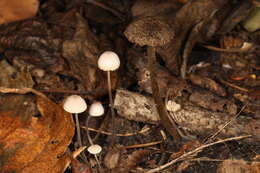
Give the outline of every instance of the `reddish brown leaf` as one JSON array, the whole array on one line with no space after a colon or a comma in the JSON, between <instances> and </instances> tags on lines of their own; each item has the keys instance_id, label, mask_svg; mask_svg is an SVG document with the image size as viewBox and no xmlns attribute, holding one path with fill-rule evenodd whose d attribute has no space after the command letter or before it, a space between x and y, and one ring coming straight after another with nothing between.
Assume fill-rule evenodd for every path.
<instances>
[{"instance_id":1,"label":"reddish brown leaf","mask_svg":"<svg viewBox=\"0 0 260 173\"><path fill-rule=\"evenodd\" d=\"M10 22L17 21L33 17L37 13L39 4L38 0L24 0L20 1L14 0L1 0L0 3L0 24L2 24Z\"/></svg>"},{"instance_id":2,"label":"reddish brown leaf","mask_svg":"<svg viewBox=\"0 0 260 173\"><path fill-rule=\"evenodd\" d=\"M26 99L28 104L34 104L28 101L31 97L27 95L15 95L14 99L16 100L13 104L13 107L4 107L4 111L0 110L0 151L1 161L0 170L4 172L12 172L26 173L30 172L45 173L58 173L63 172L68 157L64 153L70 143L74 133L74 124L71 115L63 110L62 107L54 103L45 97L39 96L36 97L38 110L40 113L40 117L34 117L27 113L30 106L24 106L18 104L26 104ZM16 98L22 97L25 101L19 103ZM9 93L8 95L1 96L3 101L3 97L9 97ZM20 108L23 111L16 111Z\"/></svg>"},{"instance_id":3,"label":"reddish brown leaf","mask_svg":"<svg viewBox=\"0 0 260 173\"><path fill-rule=\"evenodd\" d=\"M190 75L190 78L189 78L193 84L198 85L203 88L209 89L211 91L221 96L226 96L226 92L225 89L216 82L213 80L209 78L197 75Z\"/></svg>"},{"instance_id":4,"label":"reddish brown leaf","mask_svg":"<svg viewBox=\"0 0 260 173\"><path fill-rule=\"evenodd\" d=\"M82 163L75 159L73 159L71 160L72 168L72 172L75 173L92 173L92 171L90 167L85 164Z\"/></svg>"}]
</instances>

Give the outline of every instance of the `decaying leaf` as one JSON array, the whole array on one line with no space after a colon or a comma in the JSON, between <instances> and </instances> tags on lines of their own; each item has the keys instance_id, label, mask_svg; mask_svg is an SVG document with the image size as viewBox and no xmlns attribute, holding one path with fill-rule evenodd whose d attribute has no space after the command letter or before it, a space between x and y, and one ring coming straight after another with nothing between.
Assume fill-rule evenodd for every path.
<instances>
[{"instance_id":1,"label":"decaying leaf","mask_svg":"<svg viewBox=\"0 0 260 173\"><path fill-rule=\"evenodd\" d=\"M10 22L17 21L33 17L37 13L39 5L39 1L37 0L24 0L20 1L14 0L1 0L0 3L0 24L8 23Z\"/></svg>"},{"instance_id":2,"label":"decaying leaf","mask_svg":"<svg viewBox=\"0 0 260 173\"><path fill-rule=\"evenodd\" d=\"M196 148L197 148L202 145L201 144L199 141L195 140L191 141L189 141L182 145L182 146L179 150L179 151L170 155L171 159L175 159L179 157L185 153L186 153L195 149ZM196 153L192 156L196 156L198 154Z\"/></svg>"},{"instance_id":3,"label":"decaying leaf","mask_svg":"<svg viewBox=\"0 0 260 173\"><path fill-rule=\"evenodd\" d=\"M124 159L121 159L119 163L119 167L118 167L112 171L116 172L114 173L128 173L135 169L141 162L145 160L145 159L151 152L148 150L137 150L128 155L124 155Z\"/></svg>"},{"instance_id":4,"label":"decaying leaf","mask_svg":"<svg viewBox=\"0 0 260 173\"><path fill-rule=\"evenodd\" d=\"M194 162L186 161L184 161L180 163L180 166L179 164L176 170L177 173L181 173L185 171L185 169L186 169L194 164Z\"/></svg>"},{"instance_id":5,"label":"decaying leaf","mask_svg":"<svg viewBox=\"0 0 260 173\"><path fill-rule=\"evenodd\" d=\"M34 82L29 72L29 71L28 67L24 66L18 69L17 67L17 69L10 65L7 61L3 60L1 61L0 62L0 67L1 71L0 76L0 86L3 87L11 87L18 88L27 87L29 88L33 86L34 84Z\"/></svg>"},{"instance_id":6,"label":"decaying leaf","mask_svg":"<svg viewBox=\"0 0 260 173\"><path fill-rule=\"evenodd\" d=\"M150 154L150 151L148 150L137 150L139 151L135 151L130 155L128 156L127 163L127 168L130 169L134 169L144 158L145 157Z\"/></svg>"},{"instance_id":7,"label":"decaying leaf","mask_svg":"<svg viewBox=\"0 0 260 173\"><path fill-rule=\"evenodd\" d=\"M170 0L159 1L161 0L152 0L154 1L148 0L137 0L139 1L135 1L134 5L132 6L131 10L133 17L144 18L142 17L155 16L166 14L173 11L181 6L174 1Z\"/></svg>"},{"instance_id":8,"label":"decaying leaf","mask_svg":"<svg viewBox=\"0 0 260 173\"><path fill-rule=\"evenodd\" d=\"M76 159L72 159L71 163L72 165L72 172L75 173L92 173L92 171L90 167L85 164L84 164L80 162Z\"/></svg>"},{"instance_id":9,"label":"decaying leaf","mask_svg":"<svg viewBox=\"0 0 260 173\"><path fill-rule=\"evenodd\" d=\"M101 95L106 93L108 91L103 87L106 86L106 77L104 73L97 68L97 61L100 51L98 45L99 40L91 31L86 21L83 17L76 13L77 24L76 31L72 40L68 40L63 43L63 51L62 53L65 59L69 62L70 70L67 75L73 76L81 82L83 86L85 91L94 93L92 95ZM117 80L117 76L116 73L111 73L112 77L111 76L112 82L112 88L114 88Z\"/></svg>"},{"instance_id":10,"label":"decaying leaf","mask_svg":"<svg viewBox=\"0 0 260 173\"><path fill-rule=\"evenodd\" d=\"M107 168L110 169L116 168L118 165L119 160L120 161L121 151L122 150L116 147L115 148L109 149L109 150L106 154L105 158L104 159L104 163Z\"/></svg>"},{"instance_id":11,"label":"decaying leaf","mask_svg":"<svg viewBox=\"0 0 260 173\"><path fill-rule=\"evenodd\" d=\"M259 29L260 27L260 7L254 7L256 8L252 10L249 17L244 21L243 25L246 30L250 32L253 32Z\"/></svg>"},{"instance_id":12,"label":"decaying leaf","mask_svg":"<svg viewBox=\"0 0 260 173\"><path fill-rule=\"evenodd\" d=\"M222 98L218 96L214 95L210 92L206 91L196 90L197 91L193 91L189 98L190 101L206 109L208 109L217 112L226 112L232 115L235 115L237 112L237 106L230 100Z\"/></svg>"},{"instance_id":13,"label":"decaying leaf","mask_svg":"<svg viewBox=\"0 0 260 173\"><path fill-rule=\"evenodd\" d=\"M200 76L198 75L193 74L189 76L189 78L193 84L198 85L203 88L209 89L211 91L219 95L224 97L225 95L226 97L226 92L224 88L219 85L218 83L213 80L209 78Z\"/></svg>"},{"instance_id":14,"label":"decaying leaf","mask_svg":"<svg viewBox=\"0 0 260 173\"><path fill-rule=\"evenodd\" d=\"M259 173L259 170L260 166L259 162L253 162L250 164L243 160L224 160L219 166L217 172L220 173Z\"/></svg>"},{"instance_id":15,"label":"decaying leaf","mask_svg":"<svg viewBox=\"0 0 260 173\"><path fill-rule=\"evenodd\" d=\"M182 47L186 44L187 38L193 35L191 32L195 26L200 23L206 23L210 16L214 16L216 11L224 11L228 9L222 7L229 2L226 0L221 0L217 1L211 0L199 0L197 1L189 1L188 3L184 4L182 8L177 12L175 16L170 16L172 22L175 27L175 36L170 43L164 46L160 49L158 49L158 53L161 55L165 62L167 67L173 72L176 72L176 64L180 65L181 63L180 57L182 56L183 52ZM200 34L205 31L206 31L205 35L212 35L216 32L215 28L219 26L210 27L212 26L204 25L198 30L196 36L200 37L195 39L189 49L192 48L195 43L203 39ZM220 21L216 21L214 25ZM212 27L214 29L211 31Z\"/></svg>"},{"instance_id":16,"label":"decaying leaf","mask_svg":"<svg viewBox=\"0 0 260 173\"><path fill-rule=\"evenodd\" d=\"M1 132L0 139L1 170L5 172L11 172L13 171L21 173L35 172L44 173L48 172L51 173L61 173L65 167L68 157L64 153L71 141L74 133L74 123L71 115L63 110L61 106L57 105L45 97L36 96L38 110L41 114L36 117L32 115L25 117L25 115L22 111L17 114L13 114L17 111L16 108L20 106L16 101L11 109L0 112L1 119L0 124L0 128ZM26 102L22 102L19 104L27 104ZM8 95L4 95L3 97L8 97Z\"/></svg>"}]
</instances>

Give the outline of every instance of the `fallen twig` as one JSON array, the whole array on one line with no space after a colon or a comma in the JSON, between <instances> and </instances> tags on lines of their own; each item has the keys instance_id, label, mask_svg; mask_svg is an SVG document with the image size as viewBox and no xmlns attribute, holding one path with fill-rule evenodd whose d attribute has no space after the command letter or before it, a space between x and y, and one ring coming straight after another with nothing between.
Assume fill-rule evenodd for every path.
<instances>
[{"instance_id":1,"label":"fallen twig","mask_svg":"<svg viewBox=\"0 0 260 173\"><path fill-rule=\"evenodd\" d=\"M205 140L205 144L206 143L214 138L225 128L235 120L237 119L237 118L245 108L246 108L247 104L243 106L240 111L236 114L234 118L229 121L220 129L215 133L209 137L208 136Z\"/></svg>"},{"instance_id":2,"label":"fallen twig","mask_svg":"<svg viewBox=\"0 0 260 173\"><path fill-rule=\"evenodd\" d=\"M22 94L26 94L31 92L31 93L35 94L44 98L47 98L44 94L34 89L30 88L12 88L0 87L0 92L3 93L11 93Z\"/></svg>"},{"instance_id":3,"label":"fallen twig","mask_svg":"<svg viewBox=\"0 0 260 173\"><path fill-rule=\"evenodd\" d=\"M231 83L227 82L223 80L221 80L222 83L231 87L239 90L245 92L249 92L251 91L245 88L240 87Z\"/></svg>"},{"instance_id":4,"label":"fallen twig","mask_svg":"<svg viewBox=\"0 0 260 173\"><path fill-rule=\"evenodd\" d=\"M143 144L139 144L128 146L124 146L121 148L128 149L139 148L152 146L155 145L162 143L164 141L154 141L156 142L152 142Z\"/></svg>"},{"instance_id":5,"label":"fallen twig","mask_svg":"<svg viewBox=\"0 0 260 173\"><path fill-rule=\"evenodd\" d=\"M248 52L253 46L252 44L248 43L244 43L244 45L240 48L235 48L225 49L212 46L208 45L204 45L204 47L210 50L222 52L235 53L241 53Z\"/></svg>"},{"instance_id":6,"label":"fallen twig","mask_svg":"<svg viewBox=\"0 0 260 173\"><path fill-rule=\"evenodd\" d=\"M143 134L149 131L150 130L152 129L149 128L145 128L147 129L143 129L137 132L130 133L120 134L115 134L116 136L123 137L127 137L136 135L141 134ZM88 131L93 131L99 133L107 135L112 135L112 134L111 132L107 132L102 130L99 130L92 128L84 126L81 126L81 128L86 129L90 130Z\"/></svg>"}]
</instances>

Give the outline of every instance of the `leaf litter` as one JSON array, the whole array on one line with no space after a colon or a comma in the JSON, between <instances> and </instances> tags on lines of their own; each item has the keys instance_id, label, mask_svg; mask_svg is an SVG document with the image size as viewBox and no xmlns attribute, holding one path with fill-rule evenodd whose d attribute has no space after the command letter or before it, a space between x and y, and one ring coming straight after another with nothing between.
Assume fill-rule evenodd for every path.
<instances>
[{"instance_id":1,"label":"leaf litter","mask_svg":"<svg viewBox=\"0 0 260 173\"><path fill-rule=\"evenodd\" d=\"M121 1L113 1L105 2L97 0L79 1L66 1L46 0L39 4L38 14L34 17L36 9L25 9L29 12L21 18L0 18L0 59L0 103L0 166L4 172L73 172L77 173L104 172L171 172L175 170L179 172L230 172L230 170L249 170L256 173L259 169L259 119L259 45L260 41L259 28L254 32L248 32L244 28L243 23L257 7L257 1L205 0L191 1L170 0L164 1L155 0ZM72 116L64 111L60 105L63 99L70 94L80 94L90 103L99 100L106 106L105 117L91 120L89 127L85 126L87 112L80 116L81 130L83 134L83 145L89 146L85 129L91 129L91 138L104 148L99 156L102 168L98 168L93 156L84 151L87 161L79 154L78 158L72 158L70 152L75 152L74 125ZM97 68L98 57L105 51L113 51L119 54L121 65L120 70L111 73L114 104L117 115L112 128L107 93L106 74ZM150 59L145 46L131 42L141 41L152 41L156 58L151 69L148 64ZM155 103L168 106L166 126ZM175 126L182 140L172 139L171 126ZM11 14L16 12L12 1L3 9ZM111 145L113 128L116 133L116 145ZM152 86L158 86L156 93ZM138 133L147 128L150 129L142 133ZM71 168L66 168L71 161ZM242 47L249 44L249 48ZM155 43L161 40L160 45ZM29 0L25 3L33 2Z\"/></svg>"}]
</instances>

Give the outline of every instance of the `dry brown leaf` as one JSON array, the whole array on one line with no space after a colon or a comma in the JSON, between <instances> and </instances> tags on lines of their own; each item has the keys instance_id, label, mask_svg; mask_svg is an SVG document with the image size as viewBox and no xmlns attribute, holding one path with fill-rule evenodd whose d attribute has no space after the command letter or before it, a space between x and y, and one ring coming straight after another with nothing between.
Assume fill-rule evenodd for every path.
<instances>
[{"instance_id":1,"label":"dry brown leaf","mask_svg":"<svg viewBox=\"0 0 260 173\"><path fill-rule=\"evenodd\" d=\"M72 171L74 173L92 173L92 171L90 167L85 164L84 164L80 162L76 159L72 159L71 161Z\"/></svg>"},{"instance_id":2,"label":"dry brown leaf","mask_svg":"<svg viewBox=\"0 0 260 173\"><path fill-rule=\"evenodd\" d=\"M45 173L58 173L63 172L67 160L69 159L64 153L69 145L74 134L74 123L71 115L63 110L62 107L54 103L45 97L39 96L36 97L38 110L40 113L40 117L34 117L25 113L31 106L23 106L17 104L26 104L26 101L22 102L18 102L19 98L14 102L13 107L5 107L5 110L0 110L0 151L1 161L0 170L4 172L9 172L26 173L30 172ZM3 97L15 96L18 97L30 97L27 95L19 95L8 94L1 96L3 101ZM21 107L25 110L23 111L18 111L15 109Z\"/></svg>"},{"instance_id":3,"label":"dry brown leaf","mask_svg":"<svg viewBox=\"0 0 260 173\"><path fill-rule=\"evenodd\" d=\"M226 112L232 115L234 115L236 114L238 109L236 104L231 100L225 99L221 97L215 95L208 91L204 90L194 90L190 96L189 99L191 102L196 104L206 109L211 110L217 112Z\"/></svg>"},{"instance_id":4,"label":"dry brown leaf","mask_svg":"<svg viewBox=\"0 0 260 173\"><path fill-rule=\"evenodd\" d=\"M250 164L243 160L225 160L219 165L218 169L218 173L259 173L260 169L260 162L253 162Z\"/></svg>"},{"instance_id":5,"label":"dry brown leaf","mask_svg":"<svg viewBox=\"0 0 260 173\"><path fill-rule=\"evenodd\" d=\"M121 158L119 164L121 166L117 168L119 169L115 169L114 172L123 173L127 173L132 172L130 171L134 169L152 152L148 150L143 149L145 150L139 150L135 151L126 157L126 155Z\"/></svg>"},{"instance_id":6,"label":"dry brown leaf","mask_svg":"<svg viewBox=\"0 0 260 173\"><path fill-rule=\"evenodd\" d=\"M177 173L182 173L183 172L189 167L195 163L193 162L188 161L184 161L180 163L180 166L179 164L176 170Z\"/></svg>"},{"instance_id":7,"label":"dry brown leaf","mask_svg":"<svg viewBox=\"0 0 260 173\"><path fill-rule=\"evenodd\" d=\"M178 152L173 153L170 157L172 158L170 159L175 159L179 157L185 153L193 150L196 148L197 148L201 145L199 141L195 140L193 141L188 141L187 143L183 144L183 145Z\"/></svg>"},{"instance_id":8,"label":"dry brown leaf","mask_svg":"<svg viewBox=\"0 0 260 173\"><path fill-rule=\"evenodd\" d=\"M116 148L112 148L109 150L108 151L105 156L104 161L105 166L109 169L113 169L117 167L118 165L118 163L120 159L121 154L121 150L119 148L115 147Z\"/></svg>"},{"instance_id":9,"label":"dry brown leaf","mask_svg":"<svg viewBox=\"0 0 260 173\"><path fill-rule=\"evenodd\" d=\"M1 0L0 3L0 24L8 23L10 22L17 21L33 17L34 16L35 16L38 10L39 4L38 0L23 0L19 1L15 0Z\"/></svg>"},{"instance_id":10,"label":"dry brown leaf","mask_svg":"<svg viewBox=\"0 0 260 173\"><path fill-rule=\"evenodd\" d=\"M98 45L100 41L92 32L89 27L87 22L80 14L76 14L77 24L76 31L72 40L68 40L63 43L63 49L62 54L70 66L70 70L67 70L68 75L72 76L80 81L83 86L85 91L92 93L93 96L98 96L106 94L108 90L103 86L106 86L106 74L97 68L97 62L100 51ZM116 72L112 72L111 75L112 83L112 88L115 88L118 78Z\"/></svg>"},{"instance_id":11,"label":"dry brown leaf","mask_svg":"<svg viewBox=\"0 0 260 173\"><path fill-rule=\"evenodd\" d=\"M127 168L129 169L133 169L146 157L150 154L150 151L148 150L136 150L138 151L134 151L131 155L128 156L127 163Z\"/></svg>"},{"instance_id":12,"label":"dry brown leaf","mask_svg":"<svg viewBox=\"0 0 260 173\"><path fill-rule=\"evenodd\" d=\"M152 0L154 1L148 0L138 0L137 2L136 0L131 9L132 16L141 18L151 16L156 16L165 15L170 12L177 11L178 7L179 9L181 5L176 2L171 0L163 0L165 1L157 0Z\"/></svg>"},{"instance_id":13,"label":"dry brown leaf","mask_svg":"<svg viewBox=\"0 0 260 173\"><path fill-rule=\"evenodd\" d=\"M228 95L226 93L226 91L223 87L213 80L207 77L205 77L197 75L192 74L189 78L193 84L198 85L203 88L209 89L211 91L219 95L224 97L224 96Z\"/></svg>"}]
</instances>

